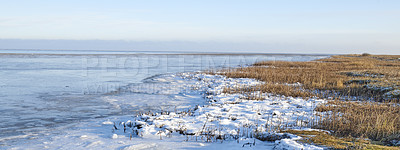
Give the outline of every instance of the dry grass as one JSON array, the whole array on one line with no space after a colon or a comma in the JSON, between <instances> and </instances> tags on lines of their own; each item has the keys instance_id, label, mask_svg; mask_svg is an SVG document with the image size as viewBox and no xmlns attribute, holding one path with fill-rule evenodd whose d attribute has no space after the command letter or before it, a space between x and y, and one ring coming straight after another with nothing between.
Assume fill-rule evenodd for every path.
<instances>
[{"instance_id":1,"label":"dry grass","mask_svg":"<svg viewBox=\"0 0 400 150\"><path fill-rule=\"evenodd\" d=\"M321 118L318 123L317 128L333 131L334 135L339 136L365 137L375 141L379 141L383 143L390 143L391 140L400 140L400 105L391 103L382 103L360 102L351 102L335 101L331 101L326 104L318 106L315 110L319 112L323 112Z\"/></svg>"},{"instance_id":2,"label":"dry grass","mask_svg":"<svg viewBox=\"0 0 400 150\"><path fill-rule=\"evenodd\" d=\"M249 67L224 70L222 74L234 78L254 78L265 82L265 84L253 89L260 89L264 92L268 92L290 96L299 97L319 96L320 97L331 97L345 99L350 99L356 96L361 99L367 99L381 101L393 100L398 101L400 96L393 95L392 98L384 94L390 91L400 89L400 60L400 56L360 55L343 55L339 56L333 56L329 58L306 62L269 61L255 63L253 66ZM294 83L301 83L302 87L291 87L285 83L293 84Z\"/></svg>"},{"instance_id":3,"label":"dry grass","mask_svg":"<svg viewBox=\"0 0 400 150\"><path fill-rule=\"evenodd\" d=\"M231 93L229 94L236 93L240 93L244 95L247 95L248 100L260 100L264 99L263 95L259 95L262 94L257 91L260 91L266 93L271 93L281 95L287 95L295 97L309 97L316 96L314 93L308 92L297 86L288 86L284 84L262 84L264 85L260 85L252 87L232 88L225 88L224 91L226 93Z\"/></svg>"},{"instance_id":4,"label":"dry grass","mask_svg":"<svg viewBox=\"0 0 400 150\"><path fill-rule=\"evenodd\" d=\"M359 139L357 139L349 137L339 138L331 135L325 132L319 131L314 131L294 130L286 130L288 131L283 131L283 132L297 135L303 137L303 138L300 142L327 146L336 149L391 149L396 150L399 148L397 147L382 146L380 145L374 144L367 140Z\"/></svg>"},{"instance_id":5,"label":"dry grass","mask_svg":"<svg viewBox=\"0 0 400 150\"><path fill-rule=\"evenodd\" d=\"M314 61L304 62L268 61L255 63L254 65L249 67L224 70L218 73L233 78L254 78L265 82L265 84L254 87L249 87L234 89L224 89L228 93L241 93L248 96L248 99L259 100L263 99L261 92L297 97L316 97L336 99L326 104L318 106L316 111L321 113L315 127L331 131L334 136L345 137L351 136L354 144L354 138L368 138L381 144L390 144L390 140L400 140L400 105L398 104L400 97L396 92L400 92L400 56L396 55L377 55L363 54L361 55L340 55ZM339 138L323 134L317 136L308 138L313 142L319 144L339 148L351 148L352 144L348 144L349 141L344 138ZM330 145L333 143L322 143L327 140L331 140L343 143L338 145ZM377 149L382 147L372 147L359 142L362 148ZM359 102L339 101L336 100L356 100ZM370 100L378 101L372 103Z\"/></svg>"}]
</instances>

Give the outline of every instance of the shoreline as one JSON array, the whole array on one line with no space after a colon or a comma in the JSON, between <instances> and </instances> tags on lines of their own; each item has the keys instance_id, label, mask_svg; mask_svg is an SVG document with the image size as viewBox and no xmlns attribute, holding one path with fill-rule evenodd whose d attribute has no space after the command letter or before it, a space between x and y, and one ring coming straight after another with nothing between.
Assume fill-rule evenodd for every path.
<instances>
[{"instance_id":1,"label":"shoreline","mask_svg":"<svg viewBox=\"0 0 400 150\"><path fill-rule=\"evenodd\" d=\"M245 86L250 84L255 85L261 83L253 79L234 79L216 75L209 75L202 73L182 73L174 80L185 80L196 81L191 85L182 85L192 89L181 94L189 98L195 97L206 102L205 104L187 109L177 110L149 112L144 112L137 116L114 116L101 119L96 119L90 122L83 122L59 135L48 137L49 139L39 139L38 143L28 146L36 148L45 148L52 149L57 147L90 149L101 148L113 149L156 148L168 147L170 143L180 142L169 148L204 148L219 149L227 146L236 149L242 149L242 147L253 147L262 149L285 148L303 148L322 149L315 146L307 144L301 144L295 141L301 137L288 133L277 133L275 126L283 127L283 125L278 125L281 119L287 118L287 121L297 124L295 116L291 113L298 113L294 110L299 106L308 107L307 112L312 113L310 105L305 105L302 103L307 103L312 104L312 101L305 101L301 99L295 99L288 97L278 97L270 96L269 100L261 101L249 101L239 94L227 94L222 93L223 87L241 85ZM253 137L253 133L246 133L243 131L253 132L246 124L264 126L261 122L269 122L272 126L262 129L271 131L269 132L257 131L262 135L271 136L271 138L283 136L282 143L273 141L263 141ZM284 109L280 110L280 104L285 105L286 101L293 103L289 105L291 109ZM213 130L214 133L209 135L205 134L205 130ZM265 110L260 112L258 106L266 106ZM219 140L218 133L228 139ZM17 146L16 149L25 147L23 146ZM62 140L53 141L53 138ZM106 146L105 143L114 143ZM218 131L218 126L223 127ZM297 116L305 115L300 113ZM212 135L212 138L206 138ZM235 130L239 129L240 133ZM174 132L168 132L174 130Z\"/></svg>"},{"instance_id":2,"label":"shoreline","mask_svg":"<svg viewBox=\"0 0 400 150\"><path fill-rule=\"evenodd\" d=\"M89 133L84 131L74 131L65 137L57 137L67 140L66 148L75 144L71 141L89 144L74 145L80 148L112 148L118 149L153 148L168 148L169 142L186 141L172 148L183 148L189 146L195 148L221 148L229 146L235 148L250 147L268 149L282 148L291 149L322 149L327 147L344 148L343 145L352 146L359 144L363 147L371 148L396 148L394 147L386 147L363 142L364 139L353 139L353 145L344 139L333 136L331 130L314 129L314 125L326 119L321 116L327 110L316 110L328 108L318 106L325 106L329 108L333 101L314 97L309 98L285 96L279 94L259 91L226 92L226 88L239 89L266 84L261 80L246 78L231 77L194 72L189 73L178 73L179 78L174 80L192 80L197 82L192 85L187 85L191 90L183 92L181 96L196 97L209 103L202 106L198 106L185 110L176 110L172 111L162 110L154 112L144 112L137 116L130 117L124 116L112 116L117 119L104 121L99 120L95 123L86 123L94 128L87 127L80 125L83 129L87 128L94 131ZM313 137L334 139L340 145L329 145L330 143L322 143ZM48 144L43 144L49 148L66 144L52 141ZM312 144L304 141L305 139L313 141ZM104 143L114 143L107 147ZM101 135L91 133L100 131ZM140 141L147 144L141 144L134 141ZM339 102L332 105L341 106ZM38 144L38 148L44 145Z\"/></svg>"}]
</instances>

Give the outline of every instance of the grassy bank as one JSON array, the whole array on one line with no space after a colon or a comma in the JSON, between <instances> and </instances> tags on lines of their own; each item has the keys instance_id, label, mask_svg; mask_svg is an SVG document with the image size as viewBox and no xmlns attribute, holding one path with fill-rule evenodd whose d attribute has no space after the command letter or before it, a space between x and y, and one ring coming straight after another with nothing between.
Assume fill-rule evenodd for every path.
<instances>
[{"instance_id":1,"label":"grassy bank","mask_svg":"<svg viewBox=\"0 0 400 150\"><path fill-rule=\"evenodd\" d=\"M376 144L387 145L393 144L392 142L400 139L400 107L399 103L400 95L400 56L388 55L374 55L365 54L361 55L342 55L306 62L266 61L256 63L249 67L230 69L224 70L217 73L233 78L254 78L264 82L264 84L250 87L233 88L226 88L224 91L228 93L243 93L248 96L248 100L263 100L263 95L258 91L280 95L299 97L319 97L333 100L326 104L317 106L315 110L318 118L314 127L331 131L333 135L339 137L368 138Z\"/></svg>"},{"instance_id":2,"label":"grassy bank","mask_svg":"<svg viewBox=\"0 0 400 150\"><path fill-rule=\"evenodd\" d=\"M398 101L400 97L400 66L400 56L362 55L340 55L314 61L304 62L270 61L259 62L249 67L239 68L224 70L222 74L234 78L254 78L265 82L265 84L254 88L249 90L261 90L261 91L297 97L304 97L315 96L327 98L342 99L358 99L380 101ZM301 86L288 85L288 84L301 84Z\"/></svg>"}]
</instances>

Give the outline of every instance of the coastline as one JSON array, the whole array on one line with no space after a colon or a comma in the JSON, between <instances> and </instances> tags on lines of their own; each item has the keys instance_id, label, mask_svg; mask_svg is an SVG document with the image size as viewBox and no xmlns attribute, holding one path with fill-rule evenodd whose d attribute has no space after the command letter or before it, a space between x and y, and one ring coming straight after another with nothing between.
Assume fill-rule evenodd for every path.
<instances>
[{"instance_id":1,"label":"coastline","mask_svg":"<svg viewBox=\"0 0 400 150\"><path fill-rule=\"evenodd\" d=\"M173 80L190 80L195 82L190 85L184 85L193 90L183 92L182 94L188 98L196 97L207 102L203 105L186 109L156 112L143 112L142 115L134 116L122 116L109 118L81 124L74 128L59 136L49 138L60 140L51 140L39 139L39 142L28 147L55 149L56 147L85 149L108 148L114 149L171 148L209 148L216 149L228 146L235 149L240 149L244 146L249 147L269 149L276 148L305 148L320 149L322 148L307 144L300 144L295 141L301 137L291 134L277 133L275 127L284 127L284 124L278 125L283 119L289 124L297 124L296 120L296 116L300 116L307 117L307 115L300 113L295 110L300 106L304 107L304 113L312 113L313 101L306 101L302 99L295 99L288 97L280 97L270 96L270 98L264 101L256 101L252 102L244 99L245 95L235 94L224 94L222 91L225 86L252 85L260 84L261 83L253 79L237 79L227 78L217 75L209 75L202 73L182 73ZM247 125L251 125L259 124L260 129L264 127L266 122L269 122L270 127L262 129L271 132L258 131L266 136L270 134L274 137L285 136L285 140L269 141L262 141L255 138L251 137L253 133L244 133L246 129L250 131ZM218 128L218 126L223 127L219 131L214 130L227 138L223 140L214 135L211 139L204 133L206 128ZM260 116L261 109L256 107L266 105L267 106ZM282 105L289 106L289 110L278 108ZM235 133L237 129L242 130L241 133ZM173 146L168 146L171 142L176 144ZM184 130L180 124L187 126ZM175 132L167 133L172 130L176 130ZM286 105L288 101L291 105ZM291 138L286 140L286 136ZM105 143L115 143L110 145ZM25 148L25 146L15 148ZM304 121L309 119L302 118ZM230 110L232 113L228 114Z\"/></svg>"},{"instance_id":2,"label":"coastline","mask_svg":"<svg viewBox=\"0 0 400 150\"><path fill-rule=\"evenodd\" d=\"M114 149L144 149L153 148L157 149L168 148L178 149L205 148L217 149L225 147L236 149L246 148L267 149L323 149L329 146L320 143L316 145L303 141L309 138L306 134L326 137L331 135L331 131L314 129L315 125L323 119L316 110L319 104L329 104L328 100L315 97L307 98L286 96L265 92L256 91L244 92L227 92L226 89L241 89L264 84L264 82L259 80L246 78L232 78L220 75L211 75L204 72L168 74L176 80L194 81L182 90L178 96L203 100L205 104L187 109L175 110L162 110L154 112L143 112L136 116L118 116L84 123L60 136L50 137L30 146L37 148L55 149L60 147L64 148L93 149L101 148ZM356 141L356 143L367 147L394 148L366 144ZM340 139L334 139L347 144L349 143ZM54 138L64 142L50 140ZM25 149L25 145L17 148ZM163 78L161 75L154 78Z\"/></svg>"}]
</instances>

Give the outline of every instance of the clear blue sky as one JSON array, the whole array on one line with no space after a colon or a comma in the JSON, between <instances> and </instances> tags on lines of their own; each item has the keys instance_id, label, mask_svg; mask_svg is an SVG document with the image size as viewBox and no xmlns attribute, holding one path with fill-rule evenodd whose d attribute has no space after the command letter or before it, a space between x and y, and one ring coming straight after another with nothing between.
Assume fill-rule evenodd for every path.
<instances>
[{"instance_id":1,"label":"clear blue sky","mask_svg":"<svg viewBox=\"0 0 400 150\"><path fill-rule=\"evenodd\" d=\"M176 50L233 51L307 53L355 53L368 52L373 53L400 54L400 0L281 0L277 1L257 0L201 0L196 1L182 0L70 0L61 1L51 0L2 0L0 4L0 48L78 49L102 49L98 43L104 44L105 49L112 49L113 44L119 43L116 49L123 50ZM46 45L46 43L54 41L52 45Z\"/></svg>"}]
</instances>

